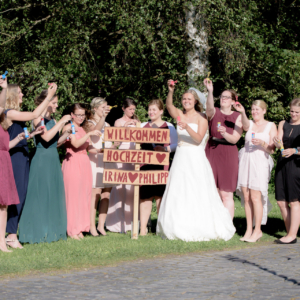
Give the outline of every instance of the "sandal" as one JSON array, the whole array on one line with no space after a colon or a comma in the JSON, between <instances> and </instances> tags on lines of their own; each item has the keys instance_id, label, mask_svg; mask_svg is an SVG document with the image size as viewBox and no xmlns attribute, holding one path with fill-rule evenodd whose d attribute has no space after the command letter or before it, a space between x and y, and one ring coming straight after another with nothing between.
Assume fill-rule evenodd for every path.
<instances>
[{"instance_id":1,"label":"sandal","mask_svg":"<svg viewBox=\"0 0 300 300\"><path fill-rule=\"evenodd\" d=\"M6 238L5 239L6 245L14 249L23 249L22 245L21 247L15 246L14 246L11 244L8 243L13 243L17 242L21 245L18 240L14 240Z\"/></svg>"}]
</instances>

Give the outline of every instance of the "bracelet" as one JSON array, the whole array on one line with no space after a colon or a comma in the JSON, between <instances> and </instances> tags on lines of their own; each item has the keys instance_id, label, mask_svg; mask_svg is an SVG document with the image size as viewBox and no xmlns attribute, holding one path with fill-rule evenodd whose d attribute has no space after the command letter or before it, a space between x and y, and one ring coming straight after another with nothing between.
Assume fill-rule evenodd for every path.
<instances>
[{"instance_id":1,"label":"bracelet","mask_svg":"<svg viewBox=\"0 0 300 300\"><path fill-rule=\"evenodd\" d=\"M294 153L295 155L299 153L298 152L299 152L297 148L294 148L294 149L296 152Z\"/></svg>"}]
</instances>

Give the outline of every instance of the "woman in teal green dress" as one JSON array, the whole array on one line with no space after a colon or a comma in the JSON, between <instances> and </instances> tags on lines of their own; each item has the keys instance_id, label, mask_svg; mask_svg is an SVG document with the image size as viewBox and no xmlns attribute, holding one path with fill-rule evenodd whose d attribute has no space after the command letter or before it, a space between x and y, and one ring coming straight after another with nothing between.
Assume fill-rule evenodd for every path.
<instances>
[{"instance_id":1,"label":"woman in teal green dress","mask_svg":"<svg viewBox=\"0 0 300 300\"><path fill-rule=\"evenodd\" d=\"M50 116L56 111L58 100L57 94L50 101L48 106L39 118L34 120L34 127L41 126L41 119L44 118L45 126L44 133L36 137L36 152L32 160L29 176L28 190L24 207L19 225L19 240L23 243L32 243L51 242L66 238L67 221L64 186L63 177L57 149L67 138L70 132L66 131L63 135L58 136L67 121L71 120L71 115L66 115L57 122ZM38 105L47 97L47 89L42 94L35 99L35 104ZM57 88L56 84L52 84L53 88Z\"/></svg>"}]
</instances>

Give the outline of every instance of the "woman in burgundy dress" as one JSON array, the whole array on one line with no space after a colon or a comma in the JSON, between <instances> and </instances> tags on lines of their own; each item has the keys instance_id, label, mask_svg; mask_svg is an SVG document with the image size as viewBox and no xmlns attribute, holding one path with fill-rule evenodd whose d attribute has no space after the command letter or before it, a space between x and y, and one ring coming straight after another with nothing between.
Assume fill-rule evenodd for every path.
<instances>
[{"instance_id":1,"label":"woman in burgundy dress","mask_svg":"<svg viewBox=\"0 0 300 300\"><path fill-rule=\"evenodd\" d=\"M232 105L234 105L237 100L237 95L235 91L231 90L227 90L223 91L220 97L220 108L214 106L213 89L213 85L211 80L205 78L204 83L208 91L208 94L206 106L206 114L209 120L209 129L210 137L205 149L207 157L211 165L214 174L215 182L224 205L229 211L232 218L234 217L234 206L233 193L236 189L238 176L238 164L239 160L238 155L238 150L236 144L240 138L243 131L240 113L232 111Z\"/></svg>"},{"instance_id":2,"label":"woman in burgundy dress","mask_svg":"<svg viewBox=\"0 0 300 300\"><path fill-rule=\"evenodd\" d=\"M7 131L8 125L5 118L4 111L6 101L7 81L6 77L3 81L2 75L0 78L0 85L2 89L0 96L0 250L4 252L12 252L7 249L5 240L5 236L7 217L7 206L13 204L19 204L19 199L16 187L13 173L11 160L9 152L9 148L14 147L22 139L26 137L23 132L23 136L19 135L13 140L9 142L9 135Z\"/></svg>"}]
</instances>

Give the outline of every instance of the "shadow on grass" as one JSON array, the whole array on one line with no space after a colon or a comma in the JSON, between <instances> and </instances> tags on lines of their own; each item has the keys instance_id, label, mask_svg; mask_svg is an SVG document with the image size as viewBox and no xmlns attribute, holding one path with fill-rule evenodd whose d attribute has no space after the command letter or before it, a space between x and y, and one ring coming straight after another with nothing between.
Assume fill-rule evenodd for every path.
<instances>
[{"instance_id":1,"label":"shadow on grass","mask_svg":"<svg viewBox=\"0 0 300 300\"><path fill-rule=\"evenodd\" d=\"M262 226L261 228L263 232L264 233L277 238L281 238L283 236L278 232L285 232L285 226L283 220L279 218L272 217L268 217L267 224ZM241 236L245 235L246 227L246 219L242 217L235 217L234 220L234 225L236 228L236 233Z\"/></svg>"},{"instance_id":2,"label":"shadow on grass","mask_svg":"<svg viewBox=\"0 0 300 300\"><path fill-rule=\"evenodd\" d=\"M246 264L256 267L261 270L269 273L275 276L282 278L286 281L290 282L299 286L300 286L300 282L295 279L287 277L287 276L279 274L275 271L262 266L259 264L249 261L245 259L242 259L238 257L231 255L227 255L222 257L225 258L230 261L235 262Z\"/></svg>"},{"instance_id":3,"label":"shadow on grass","mask_svg":"<svg viewBox=\"0 0 300 300\"><path fill-rule=\"evenodd\" d=\"M262 232L266 234L272 236L276 238L281 238L282 234L279 233L281 232L285 232L285 226L283 220L279 218L273 217L269 217L266 225L262 225ZM246 230L246 219L243 217L235 217L233 222L235 227L236 227L236 232L239 236L243 236ZM151 226L149 221L148 225L148 229L152 229L151 230L152 233L156 233L157 218L155 218L151 220ZM298 230L298 237L300 233Z\"/></svg>"}]
</instances>

